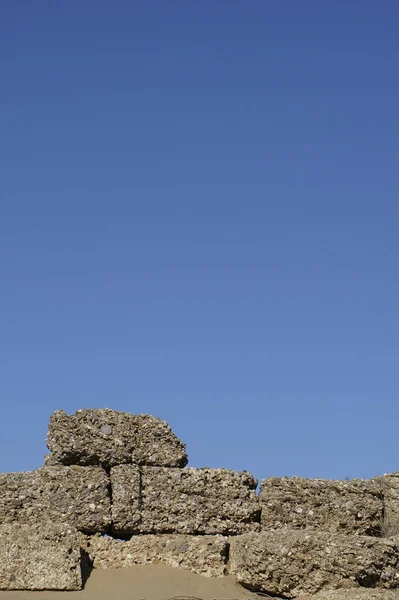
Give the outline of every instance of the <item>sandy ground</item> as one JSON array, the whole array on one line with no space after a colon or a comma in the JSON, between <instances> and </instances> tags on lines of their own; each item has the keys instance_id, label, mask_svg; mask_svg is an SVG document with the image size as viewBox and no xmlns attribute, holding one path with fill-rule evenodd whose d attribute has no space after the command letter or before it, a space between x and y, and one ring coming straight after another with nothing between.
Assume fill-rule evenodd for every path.
<instances>
[{"instance_id":1,"label":"sandy ground","mask_svg":"<svg viewBox=\"0 0 399 600\"><path fill-rule=\"evenodd\" d=\"M260 597L246 590L240 586L230 577L216 578L208 578L182 570L159 565L147 565L121 569L93 569L83 591L78 592L0 591L0 600L62 600L116 600L172 600L191 600L229 600L260 599Z\"/></svg>"}]
</instances>

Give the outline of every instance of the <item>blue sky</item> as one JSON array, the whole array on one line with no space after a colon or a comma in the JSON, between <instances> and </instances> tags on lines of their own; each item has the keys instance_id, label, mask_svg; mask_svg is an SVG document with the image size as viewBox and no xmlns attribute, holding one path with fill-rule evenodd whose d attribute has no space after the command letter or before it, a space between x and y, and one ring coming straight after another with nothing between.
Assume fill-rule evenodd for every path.
<instances>
[{"instance_id":1,"label":"blue sky","mask_svg":"<svg viewBox=\"0 0 399 600\"><path fill-rule=\"evenodd\" d=\"M135 413L151 413L167 420L187 445L191 465L251 470L258 478L283 475L336 478L363 477L399 470L397 427L399 416L399 299L398 252L399 49L397 1L235 0L204 1L4 0L0 5L0 396L1 400L0 471L28 470L42 465L48 417L53 410L106 406Z\"/></svg>"}]
</instances>

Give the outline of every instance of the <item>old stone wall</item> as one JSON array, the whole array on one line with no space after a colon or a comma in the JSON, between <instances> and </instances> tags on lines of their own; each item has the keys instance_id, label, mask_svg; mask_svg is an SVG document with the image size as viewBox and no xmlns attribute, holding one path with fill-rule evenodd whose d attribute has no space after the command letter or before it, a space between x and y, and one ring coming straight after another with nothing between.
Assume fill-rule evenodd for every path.
<instances>
[{"instance_id":1,"label":"old stone wall","mask_svg":"<svg viewBox=\"0 0 399 600\"><path fill-rule=\"evenodd\" d=\"M108 409L79 410L73 416L58 410L51 416L47 439L49 451L44 466L32 472L0 474L0 589L55 589L59 580L59 589L77 589L82 586L81 566L90 564L96 568L122 567L157 562L211 576L234 575L245 587L277 597L294 598L305 594L328 593L345 589L387 589L399 586L399 473L368 480L338 481L290 477L264 479L257 494L257 481L250 473L221 469L198 469L187 466L185 444L177 438L168 424L152 416L127 414ZM35 562L41 566L27 583ZM57 575L46 574L46 563Z\"/></svg>"}]
</instances>

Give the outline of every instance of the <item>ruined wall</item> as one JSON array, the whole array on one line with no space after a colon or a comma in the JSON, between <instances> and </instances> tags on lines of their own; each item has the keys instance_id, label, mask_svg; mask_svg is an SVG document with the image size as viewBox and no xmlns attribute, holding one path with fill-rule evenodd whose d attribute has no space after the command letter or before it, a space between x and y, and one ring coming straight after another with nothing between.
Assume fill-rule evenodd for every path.
<instances>
[{"instance_id":1,"label":"ruined wall","mask_svg":"<svg viewBox=\"0 0 399 600\"><path fill-rule=\"evenodd\" d=\"M32 472L0 474L0 589L53 589L59 579L61 589L79 589L82 581L79 569L88 563L97 568L121 567L158 562L210 576L234 575L239 582L253 590L288 598L341 588L394 588L399 586L399 501L399 474L368 480L336 481L293 478L269 478L262 481L259 495L256 491L258 482L250 473L219 469L197 469L186 466L188 461L184 443L177 438L167 423L148 415L135 415L102 409L77 411L73 416L57 410L50 419L47 441L49 451L43 467ZM26 574L16 576L14 572L22 563Z\"/></svg>"}]
</instances>

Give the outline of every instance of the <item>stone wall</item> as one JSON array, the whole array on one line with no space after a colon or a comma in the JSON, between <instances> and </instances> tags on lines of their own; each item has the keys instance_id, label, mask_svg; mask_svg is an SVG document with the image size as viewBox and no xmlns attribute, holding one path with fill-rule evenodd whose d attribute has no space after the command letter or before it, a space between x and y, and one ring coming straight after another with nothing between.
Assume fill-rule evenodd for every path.
<instances>
[{"instance_id":1,"label":"stone wall","mask_svg":"<svg viewBox=\"0 0 399 600\"><path fill-rule=\"evenodd\" d=\"M395 474L369 480L338 481L292 477L263 479L257 495L257 480L248 472L237 472L226 469L196 469L188 466L185 446L175 435L168 424L152 416L127 414L108 409L79 411L72 416L58 410L51 416L47 439L49 451L44 466L32 472L0 474L0 589L53 589L59 580L59 589L77 589L82 586L81 567L89 564L96 568L122 567L157 562L211 576L234 575L240 583L250 589L275 596L289 598L344 588L397 588L399 582L399 475ZM27 574L33 572L36 564L41 565L30 579Z\"/></svg>"}]
</instances>

